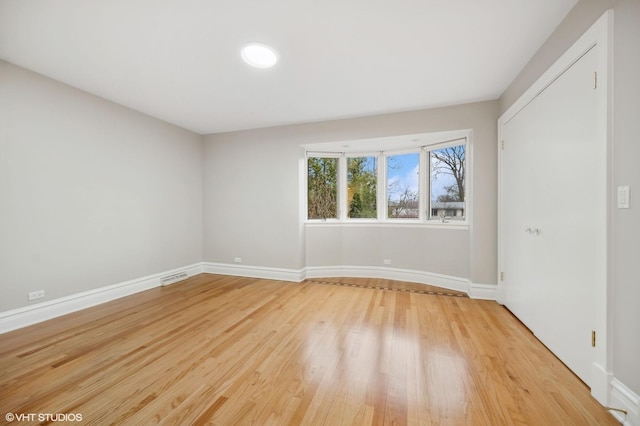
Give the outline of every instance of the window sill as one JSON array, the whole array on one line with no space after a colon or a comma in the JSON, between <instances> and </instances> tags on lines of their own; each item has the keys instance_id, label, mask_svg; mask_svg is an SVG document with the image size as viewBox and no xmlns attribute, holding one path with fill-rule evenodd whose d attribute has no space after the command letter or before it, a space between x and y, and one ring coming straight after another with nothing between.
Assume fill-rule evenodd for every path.
<instances>
[{"instance_id":1,"label":"window sill","mask_svg":"<svg viewBox=\"0 0 640 426\"><path fill-rule=\"evenodd\" d=\"M334 219L326 220L309 220L305 222L305 227L389 227L420 228L463 230L469 230L469 223L466 221L453 221L443 222L439 220L420 221L416 220L387 220L383 221L375 220L351 220L345 221Z\"/></svg>"}]
</instances>

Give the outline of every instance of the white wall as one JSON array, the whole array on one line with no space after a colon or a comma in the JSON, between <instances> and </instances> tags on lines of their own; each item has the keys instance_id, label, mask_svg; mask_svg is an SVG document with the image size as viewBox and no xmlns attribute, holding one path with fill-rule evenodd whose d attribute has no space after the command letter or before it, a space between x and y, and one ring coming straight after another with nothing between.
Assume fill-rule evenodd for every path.
<instances>
[{"instance_id":1,"label":"white wall","mask_svg":"<svg viewBox=\"0 0 640 426\"><path fill-rule=\"evenodd\" d=\"M202 261L202 138L197 135L7 63L0 60L0 312L70 295L196 263ZM45 289L46 299L27 302L27 292Z\"/></svg>"},{"instance_id":2,"label":"white wall","mask_svg":"<svg viewBox=\"0 0 640 426\"><path fill-rule=\"evenodd\" d=\"M395 268L428 272L462 278L469 278L469 230L457 228L439 229L401 225L395 226L369 226L359 225L351 226L311 225L306 228L306 266L311 267L346 266ZM392 262L390 266L382 264L385 258Z\"/></svg>"},{"instance_id":3,"label":"white wall","mask_svg":"<svg viewBox=\"0 0 640 426\"><path fill-rule=\"evenodd\" d=\"M241 257L244 265L297 269L309 266L336 266L340 265L381 266L381 255L385 255L383 246L394 245L393 252L388 253L395 261L392 267L413 269L471 279L475 283L496 284L497 222L496 131L497 101L410 112L228 133L205 136L204 235L204 257L206 261L231 264L235 257ZM469 230L374 228L308 228L306 235L301 220L300 179L301 145L306 144L463 129L473 129L473 213Z\"/></svg>"},{"instance_id":4,"label":"white wall","mask_svg":"<svg viewBox=\"0 0 640 426\"><path fill-rule=\"evenodd\" d=\"M612 257L610 265L613 291L612 290L610 307L613 311L613 375L634 392L640 394L640 292L640 224L638 212L640 208L640 132L640 50L640 2L636 0L581 0L517 77L500 99L501 112L506 111L513 102L609 8L614 8L613 85L613 155L611 167L613 180L611 190L614 195L617 185L629 185L631 190L631 209L622 210L616 209L612 198L611 210L613 231L610 237Z\"/></svg>"}]
</instances>

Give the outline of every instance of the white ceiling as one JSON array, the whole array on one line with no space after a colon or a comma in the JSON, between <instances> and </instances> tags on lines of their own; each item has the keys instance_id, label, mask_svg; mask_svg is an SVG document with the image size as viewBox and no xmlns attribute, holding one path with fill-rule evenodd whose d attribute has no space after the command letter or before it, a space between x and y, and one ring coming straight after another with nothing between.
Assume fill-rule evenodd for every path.
<instances>
[{"instance_id":1,"label":"white ceiling","mask_svg":"<svg viewBox=\"0 0 640 426\"><path fill-rule=\"evenodd\" d=\"M0 0L0 58L89 92L201 134L385 113L499 98L499 96L578 0L131 0ZM254 69L241 62L240 47L254 41L270 44L278 50L281 61L272 69Z\"/></svg>"}]
</instances>

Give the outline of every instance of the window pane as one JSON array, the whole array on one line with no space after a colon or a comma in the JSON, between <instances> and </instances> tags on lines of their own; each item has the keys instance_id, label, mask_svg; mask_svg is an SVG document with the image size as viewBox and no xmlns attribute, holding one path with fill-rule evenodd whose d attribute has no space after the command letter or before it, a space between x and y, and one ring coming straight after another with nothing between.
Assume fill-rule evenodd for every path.
<instances>
[{"instance_id":1,"label":"window pane","mask_svg":"<svg viewBox=\"0 0 640 426\"><path fill-rule=\"evenodd\" d=\"M466 145L459 145L430 151L430 162L431 174L430 172L431 209L430 216L433 218L461 220L465 218L465 153Z\"/></svg>"},{"instance_id":2,"label":"window pane","mask_svg":"<svg viewBox=\"0 0 640 426\"><path fill-rule=\"evenodd\" d=\"M308 219L318 219L337 218L337 189L338 183L337 178L338 162L338 158L308 158Z\"/></svg>"},{"instance_id":3,"label":"window pane","mask_svg":"<svg viewBox=\"0 0 640 426\"><path fill-rule=\"evenodd\" d=\"M387 213L389 218L419 218L419 153L411 153L409 154L395 155L387 157Z\"/></svg>"},{"instance_id":4,"label":"window pane","mask_svg":"<svg viewBox=\"0 0 640 426\"><path fill-rule=\"evenodd\" d=\"M356 157L347 159L347 184L348 218L377 218L377 157Z\"/></svg>"}]
</instances>

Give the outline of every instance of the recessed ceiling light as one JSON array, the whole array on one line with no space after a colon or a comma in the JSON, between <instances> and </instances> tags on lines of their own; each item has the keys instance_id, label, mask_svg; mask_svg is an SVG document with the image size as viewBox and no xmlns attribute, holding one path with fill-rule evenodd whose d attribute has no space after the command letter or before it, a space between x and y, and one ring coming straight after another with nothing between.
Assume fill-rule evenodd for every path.
<instances>
[{"instance_id":1,"label":"recessed ceiling light","mask_svg":"<svg viewBox=\"0 0 640 426\"><path fill-rule=\"evenodd\" d=\"M278 60L277 52L271 47L267 45L259 43L252 43L242 47L241 55L244 61L251 66L259 68L268 68L274 66Z\"/></svg>"}]
</instances>

